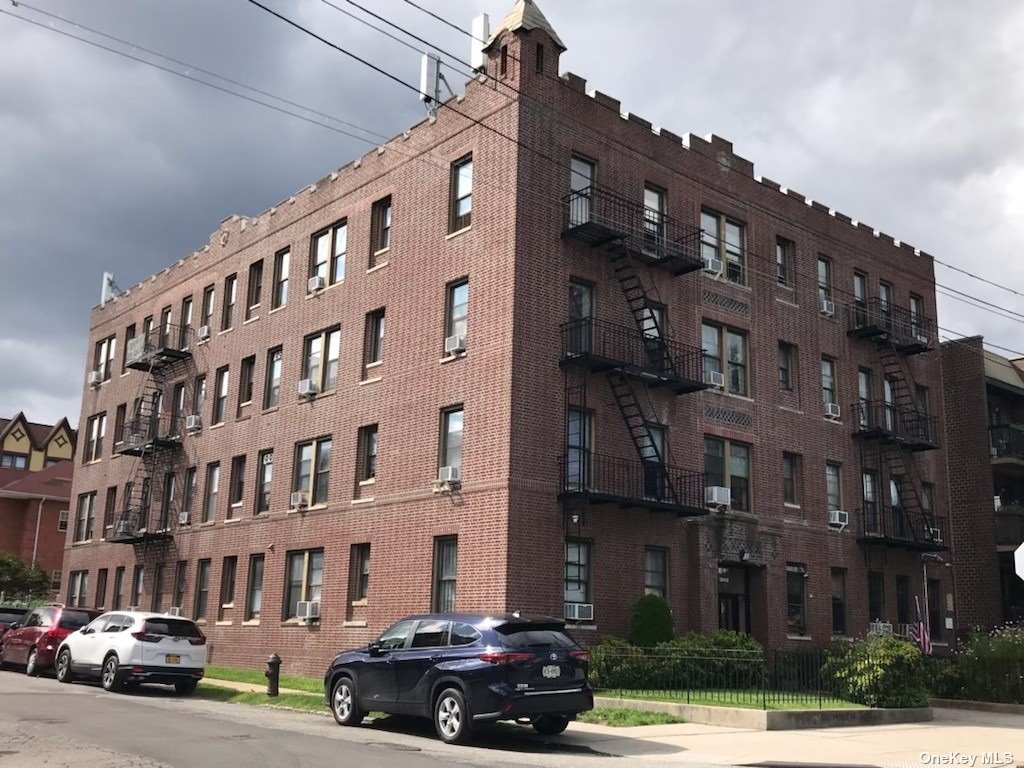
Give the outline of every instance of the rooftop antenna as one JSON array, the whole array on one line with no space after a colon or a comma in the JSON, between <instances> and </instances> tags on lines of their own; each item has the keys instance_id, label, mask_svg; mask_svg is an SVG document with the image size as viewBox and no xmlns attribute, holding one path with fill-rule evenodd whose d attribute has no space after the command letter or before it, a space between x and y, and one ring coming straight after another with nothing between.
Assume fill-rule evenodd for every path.
<instances>
[{"instance_id":1,"label":"rooftop antenna","mask_svg":"<svg viewBox=\"0 0 1024 768\"><path fill-rule=\"evenodd\" d=\"M473 19L471 30L471 56L470 60L472 68L475 72L482 72L486 67L487 60L483 47L487 45L490 36L489 25L489 16L486 14L481 14Z\"/></svg>"},{"instance_id":2,"label":"rooftop antenna","mask_svg":"<svg viewBox=\"0 0 1024 768\"><path fill-rule=\"evenodd\" d=\"M441 62L437 53L429 52L422 55L419 95L420 100L424 102L430 116L436 115L437 106L441 101L441 88L442 82L451 98L455 95L441 71Z\"/></svg>"},{"instance_id":3,"label":"rooftop antenna","mask_svg":"<svg viewBox=\"0 0 1024 768\"><path fill-rule=\"evenodd\" d=\"M112 299L123 292L115 282L112 272L104 272L101 290L101 295L100 306L103 306Z\"/></svg>"}]
</instances>

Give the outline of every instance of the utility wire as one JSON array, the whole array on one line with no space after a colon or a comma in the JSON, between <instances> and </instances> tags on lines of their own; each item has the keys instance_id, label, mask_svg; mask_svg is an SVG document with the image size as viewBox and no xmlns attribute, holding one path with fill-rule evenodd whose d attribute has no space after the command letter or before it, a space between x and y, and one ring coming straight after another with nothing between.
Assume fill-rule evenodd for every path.
<instances>
[{"instance_id":1,"label":"utility wire","mask_svg":"<svg viewBox=\"0 0 1024 768\"><path fill-rule=\"evenodd\" d=\"M425 53L422 50L402 39L342 8L327 0L323 0L323 2L346 16L395 41L415 52L419 54Z\"/></svg>"}]
</instances>

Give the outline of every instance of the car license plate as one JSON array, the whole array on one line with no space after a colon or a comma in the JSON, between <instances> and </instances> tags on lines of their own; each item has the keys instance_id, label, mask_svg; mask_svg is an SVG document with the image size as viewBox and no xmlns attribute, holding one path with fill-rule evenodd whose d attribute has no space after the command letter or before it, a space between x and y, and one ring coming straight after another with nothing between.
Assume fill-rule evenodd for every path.
<instances>
[{"instance_id":1,"label":"car license plate","mask_svg":"<svg viewBox=\"0 0 1024 768\"><path fill-rule=\"evenodd\" d=\"M180 664L180 655L166 655L166 664Z\"/></svg>"},{"instance_id":2,"label":"car license plate","mask_svg":"<svg viewBox=\"0 0 1024 768\"><path fill-rule=\"evenodd\" d=\"M546 678L555 678L559 677L561 673L559 665L545 665L542 669L542 675Z\"/></svg>"}]
</instances>

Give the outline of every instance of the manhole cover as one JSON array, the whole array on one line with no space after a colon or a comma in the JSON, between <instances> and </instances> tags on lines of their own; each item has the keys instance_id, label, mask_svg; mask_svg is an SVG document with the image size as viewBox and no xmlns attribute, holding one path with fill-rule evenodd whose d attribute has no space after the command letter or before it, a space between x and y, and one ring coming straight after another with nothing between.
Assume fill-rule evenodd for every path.
<instances>
[{"instance_id":1,"label":"manhole cover","mask_svg":"<svg viewBox=\"0 0 1024 768\"><path fill-rule=\"evenodd\" d=\"M418 747L406 744L382 742L375 742L370 744L370 746L397 751L412 752L418 752L422 750Z\"/></svg>"}]
</instances>

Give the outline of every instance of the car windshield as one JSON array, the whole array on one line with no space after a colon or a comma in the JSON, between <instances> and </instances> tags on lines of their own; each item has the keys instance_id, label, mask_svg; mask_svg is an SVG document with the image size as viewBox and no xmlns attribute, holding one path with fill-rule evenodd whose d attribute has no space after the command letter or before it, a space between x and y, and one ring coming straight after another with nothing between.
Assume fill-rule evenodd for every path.
<instances>
[{"instance_id":1,"label":"car windshield","mask_svg":"<svg viewBox=\"0 0 1024 768\"><path fill-rule=\"evenodd\" d=\"M19 620L24 616L25 612L24 610L10 611L0 609L0 623L9 624Z\"/></svg>"},{"instance_id":2,"label":"car windshield","mask_svg":"<svg viewBox=\"0 0 1024 768\"><path fill-rule=\"evenodd\" d=\"M198 638L202 636L197 626L192 621L185 619L162 618L158 619L146 619L143 631L148 634L175 637Z\"/></svg>"},{"instance_id":3,"label":"car windshield","mask_svg":"<svg viewBox=\"0 0 1024 768\"><path fill-rule=\"evenodd\" d=\"M91 615L83 611L65 609L62 612L59 624L59 628L75 631L85 626L95 617L95 613Z\"/></svg>"},{"instance_id":4,"label":"car windshield","mask_svg":"<svg viewBox=\"0 0 1024 768\"><path fill-rule=\"evenodd\" d=\"M554 648L558 649L575 648L577 644L562 629L560 625L528 624L506 624L494 628L502 636L503 642L507 647L518 648Z\"/></svg>"}]
</instances>

